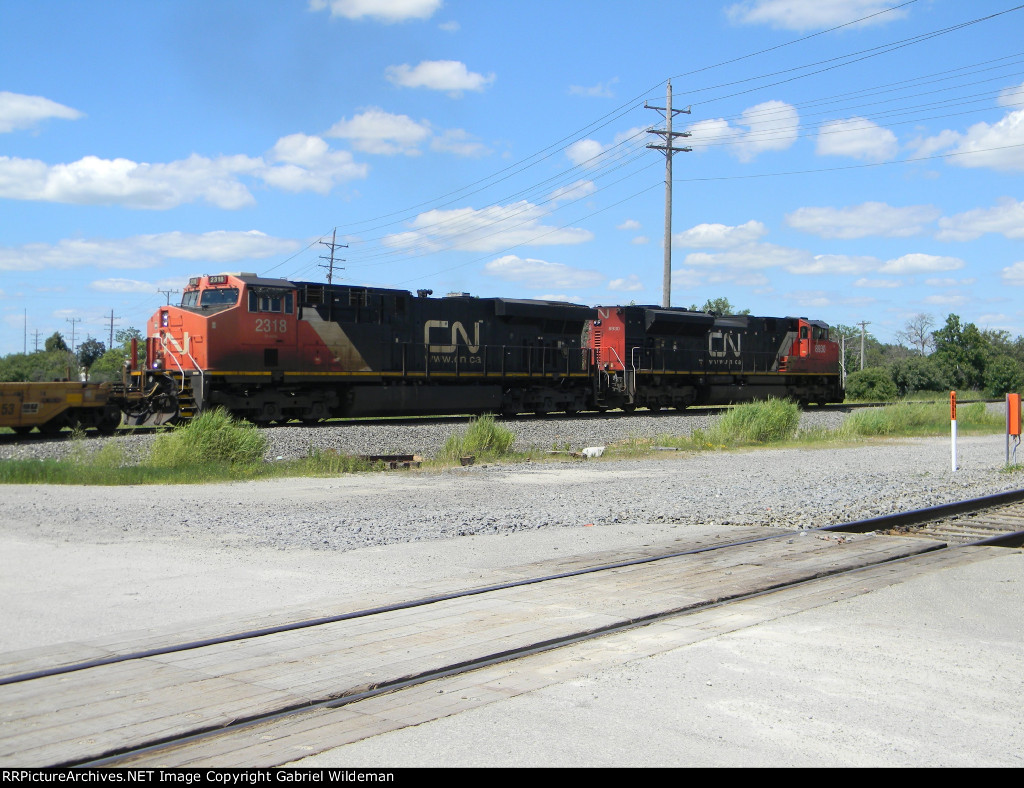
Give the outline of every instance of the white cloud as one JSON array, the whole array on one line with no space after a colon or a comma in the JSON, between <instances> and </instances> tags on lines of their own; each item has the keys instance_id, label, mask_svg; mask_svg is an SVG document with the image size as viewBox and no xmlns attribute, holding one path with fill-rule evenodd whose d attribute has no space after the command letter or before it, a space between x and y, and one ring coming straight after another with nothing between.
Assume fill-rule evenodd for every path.
<instances>
[{"instance_id":1,"label":"white cloud","mask_svg":"<svg viewBox=\"0 0 1024 788\"><path fill-rule=\"evenodd\" d=\"M590 195L596 192L596 186L593 181L587 180L579 180L572 184L558 189L548 195L548 200L555 202L571 201L581 199Z\"/></svg>"},{"instance_id":2,"label":"white cloud","mask_svg":"<svg viewBox=\"0 0 1024 788\"><path fill-rule=\"evenodd\" d=\"M28 129L49 118L56 118L74 120L84 117L84 113L40 96L33 96L0 91L0 133L11 132L18 129Z\"/></svg>"},{"instance_id":3,"label":"white cloud","mask_svg":"<svg viewBox=\"0 0 1024 788\"><path fill-rule=\"evenodd\" d=\"M683 232L673 235L673 246L688 248L713 248L724 249L751 243L767 234L767 230L761 222L752 220L738 226L731 226L715 223L711 224L707 223L697 225Z\"/></svg>"},{"instance_id":4,"label":"white cloud","mask_svg":"<svg viewBox=\"0 0 1024 788\"><path fill-rule=\"evenodd\" d=\"M879 262L875 257L826 254L809 256L807 260L788 266L786 270L792 273L807 275L829 274L834 275L842 274L849 275L856 275L873 270L878 267Z\"/></svg>"},{"instance_id":5,"label":"white cloud","mask_svg":"<svg viewBox=\"0 0 1024 788\"><path fill-rule=\"evenodd\" d=\"M617 278L610 281L608 285L609 290L620 292L634 292L643 290L644 286L637 275L631 274L625 278Z\"/></svg>"},{"instance_id":6,"label":"white cloud","mask_svg":"<svg viewBox=\"0 0 1024 788\"><path fill-rule=\"evenodd\" d=\"M1008 88L1002 91L996 102L1001 106L1012 107L1020 107L1024 106L1024 82L1019 85Z\"/></svg>"},{"instance_id":7,"label":"white cloud","mask_svg":"<svg viewBox=\"0 0 1024 788\"><path fill-rule=\"evenodd\" d=\"M151 294L157 292L157 284L138 280L119 278L110 278L112 279L97 280L90 283L89 288L98 292L113 293L142 293Z\"/></svg>"},{"instance_id":8,"label":"white cloud","mask_svg":"<svg viewBox=\"0 0 1024 788\"><path fill-rule=\"evenodd\" d=\"M461 26L459 22L453 20L451 21L439 24L438 27L445 32L454 33L458 32L461 28Z\"/></svg>"},{"instance_id":9,"label":"white cloud","mask_svg":"<svg viewBox=\"0 0 1024 788\"><path fill-rule=\"evenodd\" d=\"M1024 108L1010 112L995 124L980 122L972 126L964 133L946 130L935 136L915 141L914 146L921 155L929 155L951 147L954 155L947 160L949 164L969 168L989 168L997 171L1024 172Z\"/></svg>"},{"instance_id":10,"label":"white cloud","mask_svg":"<svg viewBox=\"0 0 1024 788\"><path fill-rule=\"evenodd\" d=\"M966 241L975 239L986 233L999 233L1010 239L1024 239L1024 202L1018 202L1008 197L1000 200L996 207L985 209L976 209L939 220L940 231L935 235L940 241Z\"/></svg>"},{"instance_id":11,"label":"white cloud","mask_svg":"<svg viewBox=\"0 0 1024 788\"><path fill-rule=\"evenodd\" d=\"M854 282L854 286L866 288L898 288L902 286L901 282L897 280L881 279L871 279L861 278Z\"/></svg>"},{"instance_id":12,"label":"white cloud","mask_svg":"<svg viewBox=\"0 0 1024 788\"><path fill-rule=\"evenodd\" d=\"M923 299L923 302L927 304L945 306L949 307L962 305L966 303L970 300L967 296L949 294L951 295L930 295Z\"/></svg>"},{"instance_id":13,"label":"white cloud","mask_svg":"<svg viewBox=\"0 0 1024 788\"><path fill-rule=\"evenodd\" d=\"M420 152L419 145L432 135L429 124L416 122L406 115L396 115L372 106L349 120L344 118L336 123L324 134L328 137L349 139L355 149L368 153L388 155L401 154L417 156Z\"/></svg>"},{"instance_id":14,"label":"white cloud","mask_svg":"<svg viewBox=\"0 0 1024 788\"><path fill-rule=\"evenodd\" d=\"M646 236L641 235L633 238L630 242L633 245L645 245L649 243L650 239Z\"/></svg>"},{"instance_id":15,"label":"white cloud","mask_svg":"<svg viewBox=\"0 0 1024 788\"><path fill-rule=\"evenodd\" d=\"M309 191L325 194L329 193L336 183L366 176L368 169L366 165L356 163L349 151L332 151L326 141L319 137L302 134L294 134L279 139L270 153L270 158L278 165L269 167L260 175L268 185L294 192Z\"/></svg>"},{"instance_id":16,"label":"white cloud","mask_svg":"<svg viewBox=\"0 0 1024 788\"><path fill-rule=\"evenodd\" d=\"M765 243L751 243L722 252L714 253L697 252L687 255L684 261L687 265L712 268L725 268L741 270L756 270L782 266L798 268L813 261L813 257L808 252Z\"/></svg>"},{"instance_id":17,"label":"white cloud","mask_svg":"<svg viewBox=\"0 0 1024 788\"><path fill-rule=\"evenodd\" d=\"M619 78L615 77L605 82L599 83L590 87L586 87L574 85L570 86L569 91L570 95L578 95L588 97L613 98L615 94L611 87L619 82Z\"/></svg>"},{"instance_id":18,"label":"white cloud","mask_svg":"<svg viewBox=\"0 0 1024 788\"><path fill-rule=\"evenodd\" d=\"M964 287L976 284L977 279L972 277L963 279L948 278L929 278L924 281L926 285L932 287Z\"/></svg>"},{"instance_id":19,"label":"white cloud","mask_svg":"<svg viewBox=\"0 0 1024 788\"><path fill-rule=\"evenodd\" d=\"M956 270L964 267L965 263L958 258L917 253L912 253L886 262L878 269L881 274L907 275L931 273Z\"/></svg>"},{"instance_id":20,"label":"white cloud","mask_svg":"<svg viewBox=\"0 0 1024 788\"><path fill-rule=\"evenodd\" d=\"M703 151L712 146L726 145L730 153L745 163L763 152L787 150L796 140L798 135L799 115L793 106L784 102L772 100L746 109L735 126L723 119L711 119L695 123L687 129L693 135L687 142L696 151Z\"/></svg>"},{"instance_id":21,"label":"white cloud","mask_svg":"<svg viewBox=\"0 0 1024 788\"><path fill-rule=\"evenodd\" d=\"M491 149L462 129L450 129L440 135L432 138L430 144L431 150L444 153L450 153L469 158L476 158L489 154Z\"/></svg>"},{"instance_id":22,"label":"white cloud","mask_svg":"<svg viewBox=\"0 0 1024 788\"><path fill-rule=\"evenodd\" d=\"M639 221L631 219L627 219L621 224L615 228L619 230L632 231L641 229L642 225Z\"/></svg>"},{"instance_id":23,"label":"white cloud","mask_svg":"<svg viewBox=\"0 0 1024 788\"><path fill-rule=\"evenodd\" d=\"M1001 278L1007 284L1015 286L1024 286L1024 261L1014 263L1010 266L1003 268L1001 272Z\"/></svg>"},{"instance_id":24,"label":"white cloud","mask_svg":"<svg viewBox=\"0 0 1024 788\"><path fill-rule=\"evenodd\" d=\"M429 250L452 248L460 250L490 252L522 245L561 245L582 243L592 240L593 234L589 231L577 228L557 228L541 224L547 211L527 201L522 201L505 206L493 206L482 209L465 208L446 210L432 210L419 215L410 225L409 231L386 236L381 243L392 248L422 247Z\"/></svg>"},{"instance_id":25,"label":"white cloud","mask_svg":"<svg viewBox=\"0 0 1024 788\"><path fill-rule=\"evenodd\" d=\"M604 280L604 275L598 272L574 268L560 263L554 263L532 258L521 258L515 255L507 255L487 263L483 272L506 281L518 283L528 288L540 290L551 288L563 288L570 289L596 286Z\"/></svg>"},{"instance_id":26,"label":"white cloud","mask_svg":"<svg viewBox=\"0 0 1024 788\"><path fill-rule=\"evenodd\" d=\"M309 7L311 11L318 11L329 8L332 16L339 16L351 19L358 19L369 17L387 23L401 22L411 19L426 19L433 15L442 5L442 0L310 0Z\"/></svg>"},{"instance_id":27,"label":"white cloud","mask_svg":"<svg viewBox=\"0 0 1024 788\"><path fill-rule=\"evenodd\" d=\"M746 0L726 8L726 14L731 22L743 24L767 24L774 28L801 32L811 30L829 29L885 10L899 4L894 0ZM860 25L884 24L904 17L908 13L904 10L898 10L864 21Z\"/></svg>"},{"instance_id":28,"label":"white cloud","mask_svg":"<svg viewBox=\"0 0 1024 788\"><path fill-rule=\"evenodd\" d=\"M833 301L825 291L793 291L785 295L802 307L815 308L823 308L832 305Z\"/></svg>"},{"instance_id":29,"label":"white cloud","mask_svg":"<svg viewBox=\"0 0 1024 788\"><path fill-rule=\"evenodd\" d=\"M42 161L0 156L0 198L79 204L115 204L138 209L167 209L201 199L222 209L237 209L256 202L242 178L247 177L290 191L312 190L325 193L340 181L365 177L368 167L355 163L349 153L332 151L321 138L298 134L280 138L267 158L232 155L209 158L194 154L186 159L165 163L140 163L122 158L110 160L90 155L69 164L49 165Z\"/></svg>"},{"instance_id":30,"label":"white cloud","mask_svg":"<svg viewBox=\"0 0 1024 788\"><path fill-rule=\"evenodd\" d=\"M0 270L25 271L60 270L88 266L103 268L134 269L152 267L171 259L225 263L262 258L294 252L299 245L298 241L271 237L261 232L254 231L215 231L202 234L175 232L137 236L121 239L64 239L55 244L33 243L15 247L0 247Z\"/></svg>"},{"instance_id":31,"label":"white cloud","mask_svg":"<svg viewBox=\"0 0 1024 788\"><path fill-rule=\"evenodd\" d=\"M599 156L604 150L604 146L600 143L594 140L587 139L578 141L569 146L566 150L567 155L574 165L596 166L597 162L592 160Z\"/></svg>"},{"instance_id":32,"label":"white cloud","mask_svg":"<svg viewBox=\"0 0 1024 788\"><path fill-rule=\"evenodd\" d=\"M900 146L894 133L864 118L856 117L827 123L820 127L816 145L816 154L821 155L844 156L871 162L889 161L895 158Z\"/></svg>"},{"instance_id":33,"label":"white cloud","mask_svg":"<svg viewBox=\"0 0 1024 788\"><path fill-rule=\"evenodd\" d=\"M860 205L843 208L819 207L807 207L798 209L784 218L790 227L825 238L852 239L874 236L889 237L908 237L922 233L926 224L938 218L939 210L931 206L910 206L899 208L880 202L868 202Z\"/></svg>"},{"instance_id":34,"label":"white cloud","mask_svg":"<svg viewBox=\"0 0 1024 788\"><path fill-rule=\"evenodd\" d=\"M460 96L463 91L482 91L495 80L495 73L486 75L470 72L462 62L447 60L423 61L414 67L404 64L396 66L389 66L386 70L387 79L398 87L423 88L447 92L455 97Z\"/></svg>"}]
</instances>

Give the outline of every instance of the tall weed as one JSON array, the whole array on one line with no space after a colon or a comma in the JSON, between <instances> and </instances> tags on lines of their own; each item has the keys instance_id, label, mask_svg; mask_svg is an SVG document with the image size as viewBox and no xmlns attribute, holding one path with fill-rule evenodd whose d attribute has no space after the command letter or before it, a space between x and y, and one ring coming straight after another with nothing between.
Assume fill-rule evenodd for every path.
<instances>
[{"instance_id":1,"label":"tall weed","mask_svg":"<svg viewBox=\"0 0 1024 788\"><path fill-rule=\"evenodd\" d=\"M474 456L480 459L495 459L508 455L516 437L515 433L496 422L493 415L487 414L471 420L470 424L463 432L449 436L438 455L438 459L446 461L456 461L463 456Z\"/></svg>"},{"instance_id":2,"label":"tall weed","mask_svg":"<svg viewBox=\"0 0 1024 788\"><path fill-rule=\"evenodd\" d=\"M174 468L224 463L231 465L255 465L262 461L267 445L267 438L253 425L235 419L223 409L217 409L205 412L189 422L178 426L170 432L159 435L154 442L147 463L151 467Z\"/></svg>"},{"instance_id":3,"label":"tall weed","mask_svg":"<svg viewBox=\"0 0 1024 788\"><path fill-rule=\"evenodd\" d=\"M793 401L778 399L770 399L763 402L748 403L735 406L721 417L717 423L700 438L708 443L726 446L733 445L774 443L794 439L799 424L800 412L798 407Z\"/></svg>"}]
</instances>

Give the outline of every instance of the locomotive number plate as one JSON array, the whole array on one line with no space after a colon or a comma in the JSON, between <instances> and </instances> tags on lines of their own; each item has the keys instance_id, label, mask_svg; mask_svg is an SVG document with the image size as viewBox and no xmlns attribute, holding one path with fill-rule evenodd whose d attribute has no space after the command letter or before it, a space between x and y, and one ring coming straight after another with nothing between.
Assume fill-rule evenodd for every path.
<instances>
[{"instance_id":1,"label":"locomotive number plate","mask_svg":"<svg viewBox=\"0 0 1024 788\"><path fill-rule=\"evenodd\" d=\"M283 319L258 318L255 322L255 331L258 333L286 333L287 329L287 321Z\"/></svg>"}]
</instances>

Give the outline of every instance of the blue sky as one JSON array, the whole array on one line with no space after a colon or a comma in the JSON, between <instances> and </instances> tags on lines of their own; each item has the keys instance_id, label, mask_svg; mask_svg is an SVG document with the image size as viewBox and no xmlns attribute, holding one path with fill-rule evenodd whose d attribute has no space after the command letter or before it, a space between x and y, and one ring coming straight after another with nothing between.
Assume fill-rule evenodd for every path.
<instances>
[{"instance_id":1,"label":"blue sky","mask_svg":"<svg viewBox=\"0 0 1024 788\"><path fill-rule=\"evenodd\" d=\"M1024 333L1024 10L1011 0L742 0L628 3L615 0L245 0L75 3L68 0L0 0L0 355L30 349L55 331L107 340L110 327L138 326L192 275L233 270L319 282L332 229L346 245L335 281L491 296L565 299L590 304L662 302L665 161L648 129L665 126L658 111L671 78L674 108L693 107L673 121L694 151L674 156L673 305L685 306L721 296L758 314L807 316L845 325L870 320L869 332L887 342L917 313L931 314L940 326L949 312L985 327Z\"/></svg>"}]
</instances>

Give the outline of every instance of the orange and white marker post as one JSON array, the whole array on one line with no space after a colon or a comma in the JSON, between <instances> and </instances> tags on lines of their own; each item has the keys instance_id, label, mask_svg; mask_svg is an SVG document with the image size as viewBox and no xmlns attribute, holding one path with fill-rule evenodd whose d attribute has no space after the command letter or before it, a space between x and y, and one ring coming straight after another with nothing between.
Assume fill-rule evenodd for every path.
<instances>
[{"instance_id":1,"label":"orange and white marker post","mask_svg":"<svg viewBox=\"0 0 1024 788\"><path fill-rule=\"evenodd\" d=\"M1019 444L1022 431L1021 404L1021 395L1014 393L1007 393L1006 398L1007 413L1006 422L1006 465L1010 466L1010 440L1011 436L1016 438L1015 446Z\"/></svg>"},{"instance_id":2,"label":"orange and white marker post","mask_svg":"<svg viewBox=\"0 0 1024 788\"><path fill-rule=\"evenodd\" d=\"M951 390L950 395L951 432L951 469L954 474L957 470L957 455L956 451L957 435L956 400L956 392Z\"/></svg>"}]
</instances>

